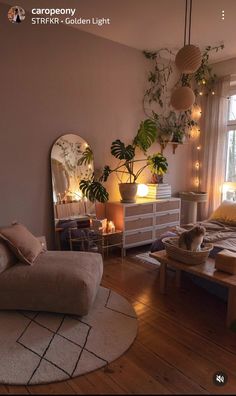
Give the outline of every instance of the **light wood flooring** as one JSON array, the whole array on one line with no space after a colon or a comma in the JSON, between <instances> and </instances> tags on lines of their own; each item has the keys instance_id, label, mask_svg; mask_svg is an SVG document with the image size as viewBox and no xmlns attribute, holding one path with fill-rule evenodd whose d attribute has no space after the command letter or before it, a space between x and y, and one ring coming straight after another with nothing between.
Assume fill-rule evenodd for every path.
<instances>
[{"instance_id":1,"label":"light wood flooring","mask_svg":"<svg viewBox=\"0 0 236 396\"><path fill-rule=\"evenodd\" d=\"M123 261L118 257L111 257L105 260L104 274L102 284L106 287L111 288L127 298L133 305L136 311L139 323L138 335L134 343L126 353L108 367L68 381L48 385L17 387L0 385L0 394L133 394L236 394L236 334L227 329L225 325L226 313L226 304L222 301L193 284L189 279L185 279L181 290L175 290L173 274L169 273L169 281L168 294L163 296L159 292L159 270L157 266L140 262L132 256L128 256ZM214 373L219 370L228 374L228 384L221 388L214 385L212 378Z\"/></svg>"}]
</instances>

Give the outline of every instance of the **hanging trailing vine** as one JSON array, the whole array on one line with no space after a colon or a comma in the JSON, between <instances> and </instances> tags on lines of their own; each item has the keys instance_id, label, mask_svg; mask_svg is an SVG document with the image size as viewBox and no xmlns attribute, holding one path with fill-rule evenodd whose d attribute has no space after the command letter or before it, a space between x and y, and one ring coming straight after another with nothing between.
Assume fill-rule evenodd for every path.
<instances>
[{"instance_id":1,"label":"hanging trailing vine","mask_svg":"<svg viewBox=\"0 0 236 396\"><path fill-rule=\"evenodd\" d=\"M171 111L169 104L169 95L172 87L170 87L170 80L174 71L174 64L175 54L167 48L162 48L156 51L143 51L144 56L151 61L152 66L147 78L148 85L143 97L143 105L144 113L151 119L155 121L158 129L158 142L169 141L182 142L185 137L190 135L190 129L198 123L191 118L191 109L177 114L175 111ZM224 49L224 44L217 46L206 46L202 54L202 61L198 70L192 74L181 74L179 78L174 86L195 86L195 94L197 97L200 93L212 93L214 85L217 79L217 75L213 73L212 68L209 64L210 53L213 51L217 52Z\"/></svg>"}]
</instances>

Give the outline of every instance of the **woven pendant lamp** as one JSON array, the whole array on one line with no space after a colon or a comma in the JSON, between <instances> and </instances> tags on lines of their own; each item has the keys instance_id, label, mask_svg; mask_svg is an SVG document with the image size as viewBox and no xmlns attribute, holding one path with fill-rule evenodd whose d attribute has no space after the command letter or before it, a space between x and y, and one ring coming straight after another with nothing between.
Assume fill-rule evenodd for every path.
<instances>
[{"instance_id":1,"label":"woven pendant lamp","mask_svg":"<svg viewBox=\"0 0 236 396\"><path fill-rule=\"evenodd\" d=\"M195 100L195 95L193 91L190 87L184 86L178 88L174 90L171 96L171 100L170 102L173 108L178 111L186 111L194 104Z\"/></svg>"},{"instance_id":2,"label":"woven pendant lamp","mask_svg":"<svg viewBox=\"0 0 236 396\"><path fill-rule=\"evenodd\" d=\"M178 52L176 56L175 61L176 65L180 71L184 74L190 74L196 72L201 65L202 59L200 50L197 46L190 44L191 28L192 2L192 0L186 0L185 13L184 43L184 45ZM186 111L191 108L195 101L195 95L193 91L190 87L186 86L182 86L174 90L171 96L171 104L175 110L180 111ZM187 21L188 23L188 44L186 43L187 35Z\"/></svg>"},{"instance_id":3,"label":"woven pendant lamp","mask_svg":"<svg viewBox=\"0 0 236 396\"><path fill-rule=\"evenodd\" d=\"M175 61L177 68L184 74L190 74L194 73L198 70L201 65L202 59L201 51L197 46L190 44L191 34L192 9L192 0L186 0L185 5L185 15L184 38L184 45L178 52L176 56ZM188 44L187 41L187 29L188 31Z\"/></svg>"},{"instance_id":4,"label":"woven pendant lamp","mask_svg":"<svg viewBox=\"0 0 236 396\"><path fill-rule=\"evenodd\" d=\"M175 59L175 63L180 72L186 74L190 74L194 73L198 70L201 65L202 59L201 51L200 51L199 47L196 46L191 44L188 44L181 48L178 52Z\"/></svg>"}]
</instances>

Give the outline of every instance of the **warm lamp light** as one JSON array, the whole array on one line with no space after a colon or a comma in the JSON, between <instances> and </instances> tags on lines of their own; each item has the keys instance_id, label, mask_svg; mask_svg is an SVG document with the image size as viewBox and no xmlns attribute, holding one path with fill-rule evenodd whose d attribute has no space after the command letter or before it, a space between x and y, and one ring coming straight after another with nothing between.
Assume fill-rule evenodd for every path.
<instances>
[{"instance_id":1,"label":"warm lamp light","mask_svg":"<svg viewBox=\"0 0 236 396\"><path fill-rule=\"evenodd\" d=\"M194 121L198 121L201 117L201 109L199 105L193 105L191 116L191 117Z\"/></svg>"},{"instance_id":2,"label":"warm lamp light","mask_svg":"<svg viewBox=\"0 0 236 396\"><path fill-rule=\"evenodd\" d=\"M115 232L115 226L113 221L108 221L107 226L107 231L108 233L112 233Z\"/></svg>"},{"instance_id":3,"label":"warm lamp light","mask_svg":"<svg viewBox=\"0 0 236 396\"><path fill-rule=\"evenodd\" d=\"M139 184L138 187L137 192L137 196L139 197L143 197L147 196L148 192L148 186L145 184Z\"/></svg>"},{"instance_id":4,"label":"warm lamp light","mask_svg":"<svg viewBox=\"0 0 236 396\"><path fill-rule=\"evenodd\" d=\"M200 183L200 181L198 177L196 177L195 180L195 186L198 187L199 187Z\"/></svg>"},{"instance_id":5,"label":"warm lamp light","mask_svg":"<svg viewBox=\"0 0 236 396\"><path fill-rule=\"evenodd\" d=\"M79 201L81 201L83 197L83 195L81 191L79 190L77 190L72 193L72 194L74 198L74 200Z\"/></svg>"},{"instance_id":6,"label":"warm lamp light","mask_svg":"<svg viewBox=\"0 0 236 396\"><path fill-rule=\"evenodd\" d=\"M190 136L194 139L198 138L200 134L200 130L199 127L195 126L193 127L192 127L190 132Z\"/></svg>"}]
</instances>

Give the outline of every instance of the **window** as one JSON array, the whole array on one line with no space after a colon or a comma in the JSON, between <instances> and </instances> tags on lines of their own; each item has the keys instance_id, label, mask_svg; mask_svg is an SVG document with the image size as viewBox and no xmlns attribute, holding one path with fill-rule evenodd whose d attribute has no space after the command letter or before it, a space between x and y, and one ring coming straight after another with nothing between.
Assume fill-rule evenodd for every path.
<instances>
[{"instance_id":1,"label":"window","mask_svg":"<svg viewBox=\"0 0 236 396\"><path fill-rule=\"evenodd\" d=\"M223 199L236 200L236 92L233 92L229 98L228 118L227 147L227 155L226 172L226 176L225 178L226 182L223 189Z\"/></svg>"}]
</instances>

